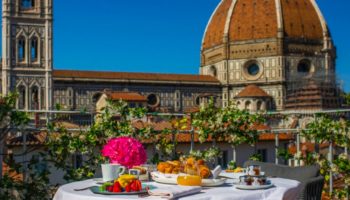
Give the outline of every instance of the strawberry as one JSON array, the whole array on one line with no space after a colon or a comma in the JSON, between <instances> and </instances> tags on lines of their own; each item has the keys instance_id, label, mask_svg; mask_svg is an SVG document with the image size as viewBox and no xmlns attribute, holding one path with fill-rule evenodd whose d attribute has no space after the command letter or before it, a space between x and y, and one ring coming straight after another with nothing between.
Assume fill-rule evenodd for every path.
<instances>
[{"instance_id":1,"label":"strawberry","mask_svg":"<svg viewBox=\"0 0 350 200\"><path fill-rule=\"evenodd\" d=\"M126 193L127 192L131 192L131 186L130 185L132 184L128 184L125 188Z\"/></svg>"},{"instance_id":2,"label":"strawberry","mask_svg":"<svg viewBox=\"0 0 350 200\"><path fill-rule=\"evenodd\" d=\"M118 181L116 181L113 186L113 192L117 193L118 192L122 192L121 186L120 185Z\"/></svg>"},{"instance_id":3,"label":"strawberry","mask_svg":"<svg viewBox=\"0 0 350 200\"><path fill-rule=\"evenodd\" d=\"M108 192L113 192L113 186L107 186L106 189Z\"/></svg>"},{"instance_id":4,"label":"strawberry","mask_svg":"<svg viewBox=\"0 0 350 200\"><path fill-rule=\"evenodd\" d=\"M142 184L140 180L135 180L135 184L137 188L137 191L141 191L142 189Z\"/></svg>"},{"instance_id":5,"label":"strawberry","mask_svg":"<svg viewBox=\"0 0 350 200\"><path fill-rule=\"evenodd\" d=\"M131 182L130 186L131 190L137 192L135 191L139 191L137 189L137 185L135 181L135 180Z\"/></svg>"}]
</instances>

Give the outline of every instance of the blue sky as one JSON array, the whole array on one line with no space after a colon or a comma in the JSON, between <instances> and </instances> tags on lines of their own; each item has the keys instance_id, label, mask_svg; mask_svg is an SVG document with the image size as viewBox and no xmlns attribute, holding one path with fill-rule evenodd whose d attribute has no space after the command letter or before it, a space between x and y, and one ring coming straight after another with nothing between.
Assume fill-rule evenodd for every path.
<instances>
[{"instance_id":1,"label":"blue sky","mask_svg":"<svg viewBox=\"0 0 350 200\"><path fill-rule=\"evenodd\" d=\"M56 69L100 70L115 71L172 73L188 73L197 74L199 69L201 40L208 20L219 0L138 0L131 1L113 0L55 0L54 47L54 65ZM329 25L338 51L337 68L339 79L344 81L347 91L350 91L350 68L347 63L350 59L349 49L350 45L350 28L348 24L350 0L317 0Z\"/></svg>"}]
</instances>

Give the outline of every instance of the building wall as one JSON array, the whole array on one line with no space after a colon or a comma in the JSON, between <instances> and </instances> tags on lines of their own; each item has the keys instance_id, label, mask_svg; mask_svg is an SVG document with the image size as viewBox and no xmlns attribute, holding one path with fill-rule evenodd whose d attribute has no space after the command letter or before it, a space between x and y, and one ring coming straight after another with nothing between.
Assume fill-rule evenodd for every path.
<instances>
[{"instance_id":1,"label":"building wall","mask_svg":"<svg viewBox=\"0 0 350 200\"><path fill-rule=\"evenodd\" d=\"M210 93L221 96L221 88L220 86L192 85L188 85L182 84L178 85L166 84L134 84L112 83L104 82L106 83L86 82L70 82L54 81L54 104L58 104L62 105L62 108L66 110L78 110L86 108L94 110L97 96L105 90L138 92L142 95L147 96L153 94L157 96L159 103L159 108L169 110L169 112L183 112L187 109L199 106L197 99L201 94Z\"/></svg>"},{"instance_id":2,"label":"building wall","mask_svg":"<svg viewBox=\"0 0 350 200\"><path fill-rule=\"evenodd\" d=\"M287 91L295 86L303 76L298 71L298 66L302 61L306 61L310 63L310 71L308 75L309 80L317 82L321 85L324 83L328 83L335 91L338 86L336 82L335 71L335 64L333 58L321 53L319 55L316 50L312 55L305 55L305 53L298 52L298 54L286 54L282 56L275 56L263 57L253 56L251 57L247 56L244 59L226 60L219 61L206 66L202 66L200 72L204 75L211 75L216 76L223 86L223 103L232 101L238 93L250 84L256 84L272 97L273 100L271 108L275 110L284 110L286 103ZM259 65L260 71L256 76L250 76L247 72L247 67L252 63L256 63ZM334 99L335 95L327 97L328 96L324 96L321 98L327 98ZM305 51L310 49L304 47ZM228 98L225 99L226 94Z\"/></svg>"},{"instance_id":3,"label":"building wall","mask_svg":"<svg viewBox=\"0 0 350 200\"><path fill-rule=\"evenodd\" d=\"M284 97L285 89L283 83L285 79L284 57L280 56L272 56L268 57L259 57L252 59L244 59L228 60L228 66L224 65L226 61L221 61L215 64L201 67L201 73L204 75L211 75L214 68L217 70L217 77L222 84L226 84L228 85L226 89L227 90L223 89L223 96L227 95L227 102L233 101L237 94L248 84L257 84L266 92L273 98L273 100L271 108L278 110L283 110L285 98ZM260 67L260 71L257 76L251 77L247 74L246 69L246 65L252 61L257 62Z\"/></svg>"}]
</instances>

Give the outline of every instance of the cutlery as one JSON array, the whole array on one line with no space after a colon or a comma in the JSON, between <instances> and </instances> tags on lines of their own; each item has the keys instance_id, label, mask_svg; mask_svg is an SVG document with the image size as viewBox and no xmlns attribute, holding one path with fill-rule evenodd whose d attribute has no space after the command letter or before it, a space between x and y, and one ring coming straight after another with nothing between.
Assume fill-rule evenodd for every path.
<instances>
[{"instance_id":1,"label":"cutlery","mask_svg":"<svg viewBox=\"0 0 350 200\"><path fill-rule=\"evenodd\" d=\"M91 186L87 187L78 189L74 189L74 191L83 191L91 188L93 186Z\"/></svg>"},{"instance_id":2,"label":"cutlery","mask_svg":"<svg viewBox=\"0 0 350 200\"><path fill-rule=\"evenodd\" d=\"M145 198L151 196L149 193L149 187L147 187L145 188L146 192L138 195L139 198Z\"/></svg>"}]
</instances>

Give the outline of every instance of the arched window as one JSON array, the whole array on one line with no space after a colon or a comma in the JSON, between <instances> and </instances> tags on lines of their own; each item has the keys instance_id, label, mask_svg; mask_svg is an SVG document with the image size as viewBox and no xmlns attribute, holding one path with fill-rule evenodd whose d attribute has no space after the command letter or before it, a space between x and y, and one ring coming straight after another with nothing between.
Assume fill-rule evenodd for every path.
<instances>
[{"instance_id":1,"label":"arched window","mask_svg":"<svg viewBox=\"0 0 350 200\"><path fill-rule=\"evenodd\" d=\"M241 103L240 101L237 101L236 106L239 107L240 107Z\"/></svg>"},{"instance_id":2,"label":"arched window","mask_svg":"<svg viewBox=\"0 0 350 200\"><path fill-rule=\"evenodd\" d=\"M216 66L211 66L209 70L210 75L211 75L215 77L217 77L217 71L215 67Z\"/></svg>"},{"instance_id":3,"label":"arched window","mask_svg":"<svg viewBox=\"0 0 350 200\"><path fill-rule=\"evenodd\" d=\"M40 98L41 108L45 108L45 90L46 89L42 88L40 93L41 97Z\"/></svg>"},{"instance_id":4,"label":"arched window","mask_svg":"<svg viewBox=\"0 0 350 200\"><path fill-rule=\"evenodd\" d=\"M19 94L18 101L18 109L22 110L25 109L26 101L26 88L23 86L19 86L18 89L18 96Z\"/></svg>"},{"instance_id":5,"label":"arched window","mask_svg":"<svg viewBox=\"0 0 350 200\"><path fill-rule=\"evenodd\" d=\"M31 40L31 61L34 62L38 60L38 41L37 37L33 37Z\"/></svg>"},{"instance_id":6,"label":"arched window","mask_svg":"<svg viewBox=\"0 0 350 200\"><path fill-rule=\"evenodd\" d=\"M272 103L269 99L266 103L266 108L267 110L271 110L272 108Z\"/></svg>"},{"instance_id":7,"label":"arched window","mask_svg":"<svg viewBox=\"0 0 350 200\"><path fill-rule=\"evenodd\" d=\"M246 110L250 110L251 104L250 100L249 102L248 100L245 104L245 108Z\"/></svg>"},{"instance_id":8,"label":"arched window","mask_svg":"<svg viewBox=\"0 0 350 200\"><path fill-rule=\"evenodd\" d=\"M33 8L35 5L35 0L21 0L21 7L24 8Z\"/></svg>"},{"instance_id":9,"label":"arched window","mask_svg":"<svg viewBox=\"0 0 350 200\"><path fill-rule=\"evenodd\" d=\"M31 109L34 110L39 110L39 88L37 86L33 86L31 90Z\"/></svg>"},{"instance_id":10,"label":"arched window","mask_svg":"<svg viewBox=\"0 0 350 200\"><path fill-rule=\"evenodd\" d=\"M200 104L200 96L197 96L195 100L195 105L199 106Z\"/></svg>"},{"instance_id":11,"label":"arched window","mask_svg":"<svg viewBox=\"0 0 350 200\"><path fill-rule=\"evenodd\" d=\"M263 110L262 109L262 103L263 102L259 101L257 103L257 111Z\"/></svg>"},{"instance_id":12,"label":"arched window","mask_svg":"<svg viewBox=\"0 0 350 200\"><path fill-rule=\"evenodd\" d=\"M94 105L94 107L100 98L101 98L102 94L103 93L97 92L99 93L95 93L92 97L92 101Z\"/></svg>"},{"instance_id":13,"label":"arched window","mask_svg":"<svg viewBox=\"0 0 350 200\"><path fill-rule=\"evenodd\" d=\"M20 37L18 41L18 61L21 62L25 61L25 57L26 53L25 48L26 50L25 39L24 37Z\"/></svg>"}]
</instances>

